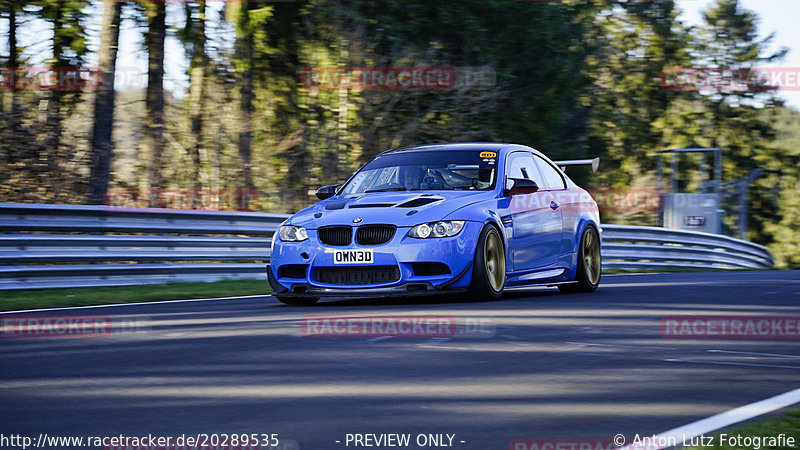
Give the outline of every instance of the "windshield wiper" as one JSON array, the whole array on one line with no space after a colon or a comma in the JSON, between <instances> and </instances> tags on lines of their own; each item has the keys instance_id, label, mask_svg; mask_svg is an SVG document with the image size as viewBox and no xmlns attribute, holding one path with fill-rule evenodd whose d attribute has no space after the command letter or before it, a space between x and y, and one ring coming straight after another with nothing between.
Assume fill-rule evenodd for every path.
<instances>
[{"instance_id":1,"label":"windshield wiper","mask_svg":"<svg viewBox=\"0 0 800 450\"><path fill-rule=\"evenodd\" d=\"M391 188L373 189L364 191L364 193L381 192L400 191L404 191L409 190L404 187L393 187Z\"/></svg>"}]
</instances>

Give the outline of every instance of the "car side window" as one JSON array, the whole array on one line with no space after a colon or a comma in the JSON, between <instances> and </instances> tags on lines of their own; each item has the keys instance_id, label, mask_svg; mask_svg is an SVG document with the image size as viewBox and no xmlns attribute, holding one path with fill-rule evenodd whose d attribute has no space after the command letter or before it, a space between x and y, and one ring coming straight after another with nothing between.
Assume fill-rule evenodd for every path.
<instances>
[{"instance_id":1,"label":"car side window","mask_svg":"<svg viewBox=\"0 0 800 450\"><path fill-rule=\"evenodd\" d=\"M551 164L540 156L536 155L536 162L542 174L543 179L544 189L553 190L560 190L566 188L565 182L559 171Z\"/></svg>"},{"instance_id":2,"label":"car side window","mask_svg":"<svg viewBox=\"0 0 800 450\"><path fill-rule=\"evenodd\" d=\"M532 180L538 184L541 184L542 177L530 153L524 152L513 152L508 156L506 175L510 178L520 178Z\"/></svg>"}]
</instances>

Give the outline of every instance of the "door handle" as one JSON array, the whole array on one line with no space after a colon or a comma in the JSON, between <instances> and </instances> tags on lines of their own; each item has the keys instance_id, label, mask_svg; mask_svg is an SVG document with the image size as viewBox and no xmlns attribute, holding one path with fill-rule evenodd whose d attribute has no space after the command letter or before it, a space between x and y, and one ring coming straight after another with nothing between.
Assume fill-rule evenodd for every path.
<instances>
[{"instance_id":1,"label":"door handle","mask_svg":"<svg viewBox=\"0 0 800 450\"><path fill-rule=\"evenodd\" d=\"M555 210L558 209L560 205L554 201L551 201L550 204L551 209Z\"/></svg>"}]
</instances>

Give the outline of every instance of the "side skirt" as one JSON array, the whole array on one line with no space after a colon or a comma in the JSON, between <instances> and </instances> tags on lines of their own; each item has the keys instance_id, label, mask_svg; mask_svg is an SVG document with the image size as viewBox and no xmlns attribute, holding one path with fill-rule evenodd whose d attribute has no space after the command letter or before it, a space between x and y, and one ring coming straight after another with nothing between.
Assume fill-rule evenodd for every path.
<instances>
[{"instance_id":1,"label":"side skirt","mask_svg":"<svg viewBox=\"0 0 800 450\"><path fill-rule=\"evenodd\" d=\"M548 269L532 271L525 273L512 273L507 275L507 287L521 286L544 285L552 285L560 283L566 283L574 281L572 280L565 280L564 277L567 272L567 270L563 268L555 268L551 269Z\"/></svg>"}]
</instances>

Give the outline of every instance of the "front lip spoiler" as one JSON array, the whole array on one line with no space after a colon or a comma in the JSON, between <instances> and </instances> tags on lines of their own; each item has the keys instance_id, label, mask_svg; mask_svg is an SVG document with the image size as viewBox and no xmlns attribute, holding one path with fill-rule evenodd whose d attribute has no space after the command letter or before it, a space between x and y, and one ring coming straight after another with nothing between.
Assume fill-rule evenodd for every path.
<instances>
[{"instance_id":1,"label":"front lip spoiler","mask_svg":"<svg viewBox=\"0 0 800 450\"><path fill-rule=\"evenodd\" d=\"M355 296L362 297L430 295L438 293L447 293L466 292L469 288L448 288L454 283L463 277L473 266L471 261L465 269L449 280L436 286L429 282L409 282L399 285L387 287L365 288L326 288L314 286L303 283L292 284L290 289L278 283L273 276L269 265L267 265L268 282L275 293L283 297L348 297Z\"/></svg>"},{"instance_id":2,"label":"front lip spoiler","mask_svg":"<svg viewBox=\"0 0 800 450\"><path fill-rule=\"evenodd\" d=\"M267 277L268 283L275 293L282 294L287 293L288 289L276 281L272 273L271 267L268 263L266 267Z\"/></svg>"},{"instance_id":3,"label":"front lip spoiler","mask_svg":"<svg viewBox=\"0 0 800 450\"><path fill-rule=\"evenodd\" d=\"M459 280L472 268L473 262L471 261L467 266L467 267L454 277L447 281L435 287L440 290L444 290Z\"/></svg>"},{"instance_id":4,"label":"front lip spoiler","mask_svg":"<svg viewBox=\"0 0 800 450\"><path fill-rule=\"evenodd\" d=\"M434 286L428 282L411 282L400 285L388 287L364 288L323 288L309 285L302 283L292 285L292 288L284 292L279 292L280 296L291 297L362 297L430 295L434 294L466 291L466 288L443 290Z\"/></svg>"}]
</instances>

